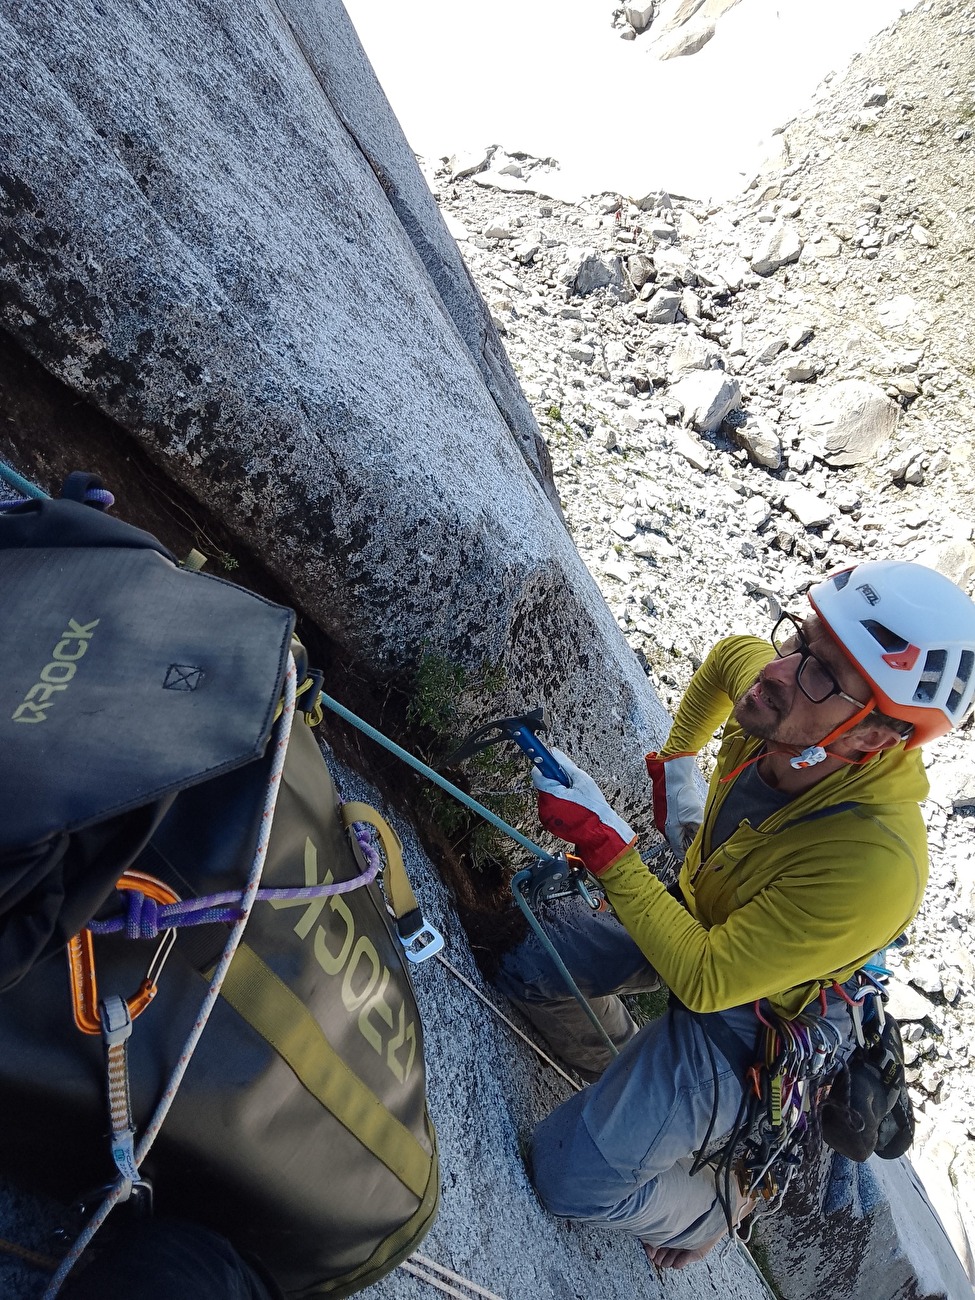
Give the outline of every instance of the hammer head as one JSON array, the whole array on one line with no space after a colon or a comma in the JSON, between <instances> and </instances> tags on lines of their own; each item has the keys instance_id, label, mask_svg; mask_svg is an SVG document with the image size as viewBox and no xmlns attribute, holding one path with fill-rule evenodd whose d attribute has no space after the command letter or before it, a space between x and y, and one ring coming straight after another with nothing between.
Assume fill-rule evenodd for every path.
<instances>
[{"instance_id":1,"label":"hammer head","mask_svg":"<svg viewBox=\"0 0 975 1300\"><path fill-rule=\"evenodd\" d=\"M462 744L445 760L443 766L449 768L457 766L466 760L500 742L507 740L517 741L519 731L528 730L534 735L547 730L544 708L541 706L522 715L487 722L474 730Z\"/></svg>"}]
</instances>

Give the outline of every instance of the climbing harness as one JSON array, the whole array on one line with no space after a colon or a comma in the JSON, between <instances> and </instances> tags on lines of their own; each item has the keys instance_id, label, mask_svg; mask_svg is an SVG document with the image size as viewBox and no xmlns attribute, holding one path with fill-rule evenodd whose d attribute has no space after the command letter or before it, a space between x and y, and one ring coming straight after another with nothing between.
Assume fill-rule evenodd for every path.
<instances>
[{"instance_id":1,"label":"climbing harness","mask_svg":"<svg viewBox=\"0 0 975 1300\"><path fill-rule=\"evenodd\" d=\"M820 992L819 1015L807 1011L791 1020L776 1015L766 1003L756 1002L754 1010L759 1023L758 1060L748 1069L739 1110L729 1135L715 1152L707 1150L718 1106L691 1170L694 1174L706 1163L714 1170L716 1186L730 1229L734 1231L732 1181L736 1180L741 1192L759 1195L762 1214L778 1210L790 1182L802 1161L806 1137L816 1134L851 1158L864 1159L875 1147L857 1153L856 1140L870 1120L850 1107L850 1069L871 1067L877 1081L869 1080L874 1093L885 1090L881 1123L890 1115L881 1140L889 1145L888 1158L904 1153L913 1133L913 1118L903 1082L903 1059L896 1024L883 1009L888 994L881 978L888 973L878 960L856 972L846 986L833 982L831 991L846 1004L857 1048L849 1063L842 1060L843 1035L826 1016L826 990ZM846 1099L835 1100L830 1093L845 1079ZM705 1040L716 1082L718 1069L706 1030ZM866 1136L877 1142L877 1130Z\"/></svg>"},{"instance_id":2,"label":"climbing harness","mask_svg":"<svg viewBox=\"0 0 975 1300\"><path fill-rule=\"evenodd\" d=\"M715 1082L715 1101L709 1127L690 1171L695 1174L706 1164L714 1170L716 1191L731 1233L735 1232L733 1188L759 1197L762 1214L774 1213L780 1206L792 1178L803 1159L802 1146L808 1133L818 1131L820 1109L830 1078L838 1067L837 1055L844 1039L839 1031L825 1016L825 994L821 995L820 1014L805 1012L790 1021L773 1013L767 1003L755 1002L754 1011L759 1024L758 1059L746 1072L740 1105L732 1128L717 1150L708 1150L717 1111L717 1067L708 1031L703 1030Z\"/></svg>"}]
</instances>

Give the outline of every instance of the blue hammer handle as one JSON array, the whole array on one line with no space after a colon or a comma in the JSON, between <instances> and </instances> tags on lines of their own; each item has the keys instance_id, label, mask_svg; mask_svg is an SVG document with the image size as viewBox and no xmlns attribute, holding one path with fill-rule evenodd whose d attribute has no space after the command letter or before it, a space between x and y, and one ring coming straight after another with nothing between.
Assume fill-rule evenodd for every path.
<instances>
[{"instance_id":1,"label":"blue hammer handle","mask_svg":"<svg viewBox=\"0 0 975 1300\"><path fill-rule=\"evenodd\" d=\"M526 726L519 726L514 731L511 737L531 759L533 763L547 778L554 780L568 788L572 781L550 752L532 731Z\"/></svg>"}]
</instances>

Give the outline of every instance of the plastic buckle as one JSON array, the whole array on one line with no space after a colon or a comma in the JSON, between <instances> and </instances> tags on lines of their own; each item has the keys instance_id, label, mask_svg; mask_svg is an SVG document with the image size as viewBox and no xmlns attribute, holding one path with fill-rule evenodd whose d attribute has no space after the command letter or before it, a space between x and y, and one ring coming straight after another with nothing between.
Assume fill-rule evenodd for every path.
<instances>
[{"instance_id":1,"label":"plastic buckle","mask_svg":"<svg viewBox=\"0 0 975 1300\"><path fill-rule=\"evenodd\" d=\"M444 939L440 932L431 924L424 919L420 928L408 936L400 936L400 940L403 946L407 959L414 964L419 964L434 956L444 948Z\"/></svg>"}]
</instances>

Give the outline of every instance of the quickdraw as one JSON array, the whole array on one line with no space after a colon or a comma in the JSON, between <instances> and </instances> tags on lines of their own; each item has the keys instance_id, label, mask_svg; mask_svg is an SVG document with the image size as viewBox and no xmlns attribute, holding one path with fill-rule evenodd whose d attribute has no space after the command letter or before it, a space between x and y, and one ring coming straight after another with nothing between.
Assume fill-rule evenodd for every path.
<instances>
[{"instance_id":1,"label":"quickdraw","mask_svg":"<svg viewBox=\"0 0 975 1300\"><path fill-rule=\"evenodd\" d=\"M788 1021L757 1001L754 1011L761 1027L759 1034L760 1059L747 1070L741 1105L731 1132L717 1151L708 1154L703 1147L695 1162L694 1171L706 1163L713 1167L717 1186L729 1218L729 1230L733 1229L731 1218L731 1179L735 1178L741 1191L760 1197L768 1214L778 1209L797 1168L802 1164L804 1138L818 1126L819 1108L827 1092L829 1081L838 1065L837 1054L844 1037L824 1016L806 1013Z\"/></svg>"}]
</instances>

